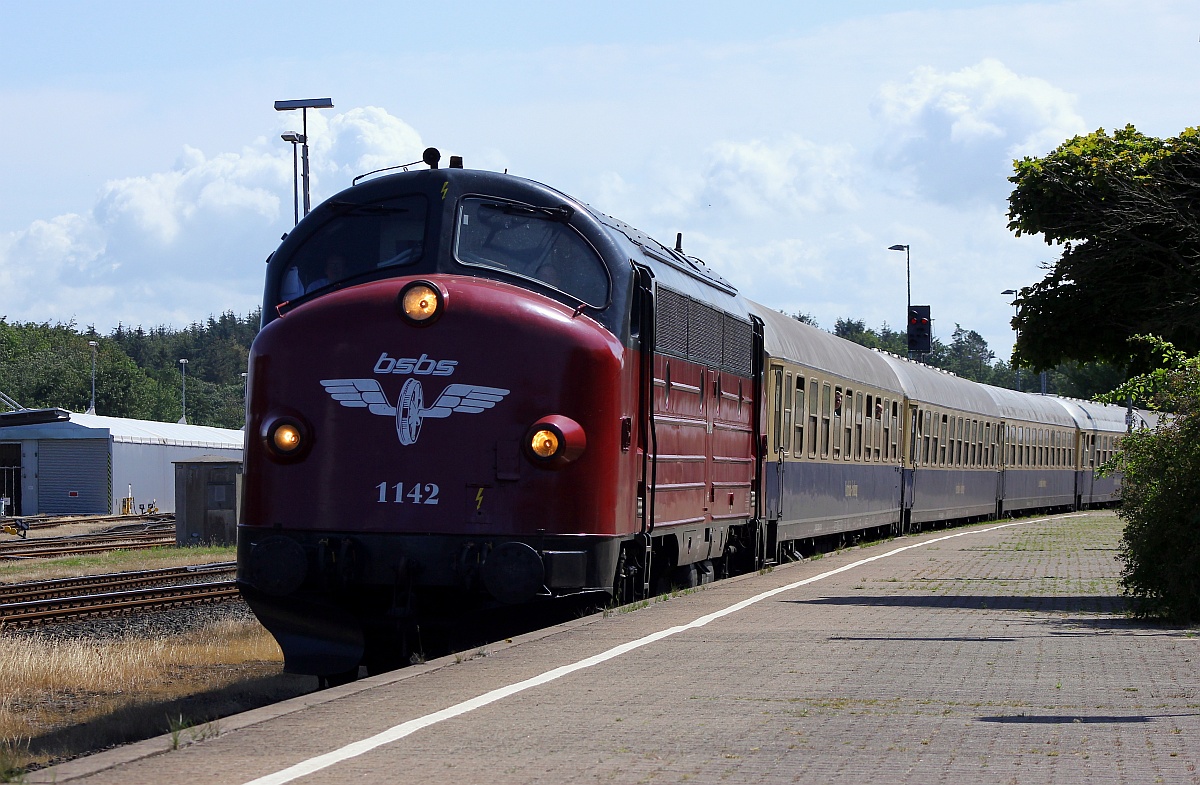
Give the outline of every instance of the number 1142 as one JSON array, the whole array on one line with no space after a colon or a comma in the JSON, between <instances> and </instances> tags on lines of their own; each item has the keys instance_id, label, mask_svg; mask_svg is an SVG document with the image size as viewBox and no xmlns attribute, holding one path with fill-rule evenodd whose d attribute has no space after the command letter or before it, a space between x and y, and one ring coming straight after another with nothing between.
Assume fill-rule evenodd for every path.
<instances>
[{"instance_id":1,"label":"number 1142","mask_svg":"<svg viewBox=\"0 0 1200 785\"><path fill-rule=\"evenodd\" d=\"M407 486L403 483L390 484L385 481L375 486L378 492L377 503L385 503L438 504L439 485L430 483L415 483Z\"/></svg>"}]
</instances>

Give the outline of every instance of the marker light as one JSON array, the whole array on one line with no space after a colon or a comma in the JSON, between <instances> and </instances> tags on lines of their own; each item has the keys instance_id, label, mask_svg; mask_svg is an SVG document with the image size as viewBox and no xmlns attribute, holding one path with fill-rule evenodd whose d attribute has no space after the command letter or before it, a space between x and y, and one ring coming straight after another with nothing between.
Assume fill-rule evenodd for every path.
<instances>
[{"instance_id":1,"label":"marker light","mask_svg":"<svg viewBox=\"0 0 1200 785\"><path fill-rule=\"evenodd\" d=\"M550 415L540 419L528 429L525 443L528 457L537 465L547 468L557 469L562 468L576 459L583 453L586 447L586 437L582 427L572 419L559 415Z\"/></svg>"},{"instance_id":2,"label":"marker light","mask_svg":"<svg viewBox=\"0 0 1200 785\"><path fill-rule=\"evenodd\" d=\"M302 459L312 445L311 431L304 425L300 419L293 416L285 415L266 419L261 433L263 441L268 449L268 454L278 460L288 462Z\"/></svg>"},{"instance_id":3,"label":"marker light","mask_svg":"<svg viewBox=\"0 0 1200 785\"><path fill-rule=\"evenodd\" d=\"M415 281L406 285L400 292L398 300L401 314L410 324L420 326L430 324L440 315L443 305L443 296L439 289L432 284L424 281Z\"/></svg>"}]
</instances>

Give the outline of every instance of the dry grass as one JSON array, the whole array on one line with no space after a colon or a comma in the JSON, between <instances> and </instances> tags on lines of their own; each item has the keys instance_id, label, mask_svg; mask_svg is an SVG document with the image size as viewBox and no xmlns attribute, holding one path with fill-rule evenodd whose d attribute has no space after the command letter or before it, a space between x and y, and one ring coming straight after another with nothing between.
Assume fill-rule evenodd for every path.
<instances>
[{"instance_id":1,"label":"dry grass","mask_svg":"<svg viewBox=\"0 0 1200 785\"><path fill-rule=\"evenodd\" d=\"M282 654L272 637L254 621L221 622L176 638L148 639L134 636L115 640L66 639L56 640L38 636L12 637L0 647L0 671L6 679L0 707L0 782L25 768L42 765L118 744L162 734L307 692L316 686L313 679L282 675Z\"/></svg>"}]
</instances>

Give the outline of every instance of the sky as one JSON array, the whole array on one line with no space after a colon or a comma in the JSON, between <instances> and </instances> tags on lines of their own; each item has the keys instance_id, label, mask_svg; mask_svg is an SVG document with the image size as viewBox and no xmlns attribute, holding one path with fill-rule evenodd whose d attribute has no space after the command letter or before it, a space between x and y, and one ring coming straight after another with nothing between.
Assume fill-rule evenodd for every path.
<instances>
[{"instance_id":1,"label":"sky","mask_svg":"<svg viewBox=\"0 0 1200 785\"><path fill-rule=\"evenodd\" d=\"M264 261L292 225L292 148L278 135L300 127L299 113L273 111L274 100L331 97L335 108L308 112L314 204L347 187L360 172L417 160L427 145L464 158L466 167L504 171L545 183L670 243L682 231L685 252L701 257L748 297L775 309L810 314L827 330L841 317L903 327L907 255L888 246L910 245L912 303L931 305L936 336L948 343L956 325L978 331L1002 359L1011 351L1012 297L1001 293L1037 282L1062 250L1006 229L1013 158L1044 155L1073 135L1132 124L1149 135L1171 136L1194 124L1200 108L1200 8L1193 0L990 2L967 0L713 1L498 2L208 2L201 4L0 0L0 315L11 321L73 323L108 333L118 324L181 327L226 311L247 314L261 302Z\"/></svg>"}]
</instances>

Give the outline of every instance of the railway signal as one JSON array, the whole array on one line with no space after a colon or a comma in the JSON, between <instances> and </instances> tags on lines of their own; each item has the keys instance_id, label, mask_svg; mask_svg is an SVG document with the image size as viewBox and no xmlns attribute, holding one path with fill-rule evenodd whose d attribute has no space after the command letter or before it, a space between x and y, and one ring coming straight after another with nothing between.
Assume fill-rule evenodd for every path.
<instances>
[{"instance_id":1,"label":"railway signal","mask_svg":"<svg viewBox=\"0 0 1200 785\"><path fill-rule=\"evenodd\" d=\"M930 306L926 305L909 306L907 336L908 349L909 353L929 353L932 349Z\"/></svg>"}]
</instances>

